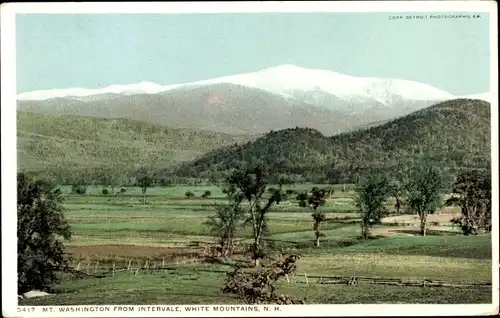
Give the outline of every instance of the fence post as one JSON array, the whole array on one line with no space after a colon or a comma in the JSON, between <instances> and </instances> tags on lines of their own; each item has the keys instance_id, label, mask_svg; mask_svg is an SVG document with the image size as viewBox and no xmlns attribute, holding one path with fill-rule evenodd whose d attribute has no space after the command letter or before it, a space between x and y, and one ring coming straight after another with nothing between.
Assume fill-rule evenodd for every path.
<instances>
[{"instance_id":1,"label":"fence post","mask_svg":"<svg viewBox=\"0 0 500 318\"><path fill-rule=\"evenodd\" d=\"M112 275L114 278L115 274L115 261L113 261L112 270Z\"/></svg>"},{"instance_id":2,"label":"fence post","mask_svg":"<svg viewBox=\"0 0 500 318\"><path fill-rule=\"evenodd\" d=\"M287 283L291 283L290 282L288 274L285 274L286 276Z\"/></svg>"},{"instance_id":3,"label":"fence post","mask_svg":"<svg viewBox=\"0 0 500 318\"><path fill-rule=\"evenodd\" d=\"M306 284L309 285L309 282L306 274L304 274L305 280L306 280Z\"/></svg>"},{"instance_id":4,"label":"fence post","mask_svg":"<svg viewBox=\"0 0 500 318\"><path fill-rule=\"evenodd\" d=\"M129 265L128 263L127 271L133 272L131 270L131 264L132 260L129 260Z\"/></svg>"},{"instance_id":5,"label":"fence post","mask_svg":"<svg viewBox=\"0 0 500 318\"><path fill-rule=\"evenodd\" d=\"M165 267L165 260L166 259L162 258L162 267Z\"/></svg>"},{"instance_id":6,"label":"fence post","mask_svg":"<svg viewBox=\"0 0 500 318\"><path fill-rule=\"evenodd\" d=\"M79 261L76 268L77 272L80 268L80 262Z\"/></svg>"},{"instance_id":7,"label":"fence post","mask_svg":"<svg viewBox=\"0 0 500 318\"><path fill-rule=\"evenodd\" d=\"M88 269L92 261L90 259L86 266L85 271L86 274L88 274Z\"/></svg>"},{"instance_id":8,"label":"fence post","mask_svg":"<svg viewBox=\"0 0 500 318\"><path fill-rule=\"evenodd\" d=\"M98 273L97 272L98 266L99 264L99 260L97 260L96 263L94 270L94 274Z\"/></svg>"}]
</instances>

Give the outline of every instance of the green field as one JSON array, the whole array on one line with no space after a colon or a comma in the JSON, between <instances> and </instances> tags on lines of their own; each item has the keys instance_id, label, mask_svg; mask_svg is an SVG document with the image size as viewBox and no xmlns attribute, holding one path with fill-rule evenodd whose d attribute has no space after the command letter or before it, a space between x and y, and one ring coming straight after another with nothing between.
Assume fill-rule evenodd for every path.
<instances>
[{"instance_id":1,"label":"green field","mask_svg":"<svg viewBox=\"0 0 500 318\"><path fill-rule=\"evenodd\" d=\"M76 279L64 276L60 284L54 287L54 295L38 298L20 300L20 305L137 304L169 304L238 303L237 299L221 292L226 272L232 268L226 264L213 264L203 260L215 238L210 236L209 229L202 223L214 212L215 204L224 203L224 194L215 186L177 186L164 188L158 187L147 190L147 205L142 204L142 195L139 188L130 188L123 194L103 196L100 187L89 188L88 194L79 196L70 194L70 187L63 187L65 212L72 228L73 238L68 244L68 248L73 254L75 267L93 274L108 272L114 263L117 269L126 269L130 263L130 270L116 272L114 277ZM491 288L469 287L425 287L361 284L349 286L344 284L319 284L321 277L333 276L439 280L459 284L491 284L491 236L462 236L458 230L451 227L448 217L457 211L441 210L435 224L430 226L427 238L413 235L418 226L414 224L401 225L397 222L386 222L374 227L372 239L362 241L351 189L343 193L337 185L335 192L322 209L328 218L322 226L324 235L319 248L313 247L314 237L310 210L298 207L296 200L286 201L272 209L269 215L270 236L266 238L274 244L276 249L300 254L296 276L280 283L280 293L303 299L311 303L491 303ZM239 242L243 243L252 237L250 229L244 228L238 231ZM205 199L199 198L205 190L211 191L213 197ZM151 268L163 267L161 270L136 270L146 264ZM295 185L296 190L311 188L311 184ZM185 199L185 191L192 191L197 197Z\"/></svg>"}]
</instances>

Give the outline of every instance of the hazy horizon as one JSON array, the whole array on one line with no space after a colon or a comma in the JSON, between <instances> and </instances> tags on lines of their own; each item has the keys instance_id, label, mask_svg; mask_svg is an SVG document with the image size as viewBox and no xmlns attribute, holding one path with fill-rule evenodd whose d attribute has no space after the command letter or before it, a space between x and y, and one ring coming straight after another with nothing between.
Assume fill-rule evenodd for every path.
<instances>
[{"instance_id":1,"label":"hazy horizon","mask_svg":"<svg viewBox=\"0 0 500 318\"><path fill-rule=\"evenodd\" d=\"M130 84L147 81L162 85L179 84L229 75L253 72L283 64L290 64L309 69L322 69L359 77L397 78L425 83L455 95L466 95L490 91L489 76L489 18L483 12L480 19L390 20L391 13L227 13L222 14L62 14L57 15L31 14L20 14L16 17L17 65L17 93L41 90L79 87L91 89L101 88L114 84Z\"/></svg>"}]
</instances>

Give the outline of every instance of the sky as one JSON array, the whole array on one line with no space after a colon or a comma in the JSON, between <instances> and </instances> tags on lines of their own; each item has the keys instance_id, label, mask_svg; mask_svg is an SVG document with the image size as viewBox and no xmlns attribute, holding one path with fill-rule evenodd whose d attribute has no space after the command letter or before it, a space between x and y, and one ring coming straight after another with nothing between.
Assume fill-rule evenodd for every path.
<instances>
[{"instance_id":1,"label":"sky","mask_svg":"<svg viewBox=\"0 0 500 318\"><path fill-rule=\"evenodd\" d=\"M394 15L407 15L399 13L239 13L209 14L17 14L16 19L17 93L35 90L76 87L99 88L114 84L129 84L146 81L164 85L177 84L229 75L252 72L283 64L291 64L306 68L330 70L348 75L405 79L426 83L456 95L474 94L489 91L489 23L487 13L482 13L480 19L389 19Z\"/></svg>"}]
</instances>

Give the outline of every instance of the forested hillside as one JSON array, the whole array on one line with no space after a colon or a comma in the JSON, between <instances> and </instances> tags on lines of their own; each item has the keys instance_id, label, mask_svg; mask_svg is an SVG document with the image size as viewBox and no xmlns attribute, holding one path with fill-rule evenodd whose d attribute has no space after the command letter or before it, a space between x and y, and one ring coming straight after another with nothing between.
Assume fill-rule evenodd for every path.
<instances>
[{"instance_id":1,"label":"forested hillside","mask_svg":"<svg viewBox=\"0 0 500 318\"><path fill-rule=\"evenodd\" d=\"M375 127L330 137L326 137L316 130L299 128L271 132L256 140L243 144L217 149L201 157L192 163L184 164L175 174L187 176L199 175L217 177L224 175L227 171L244 163L260 161L275 168L276 171L293 176L298 180L338 182L353 181L368 168L381 167L388 169L403 165L409 165L416 155L421 154L441 166L455 170L466 167L488 168L490 164L490 104L482 100L456 99L441 103Z\"/></svg>"}]
</instances>

